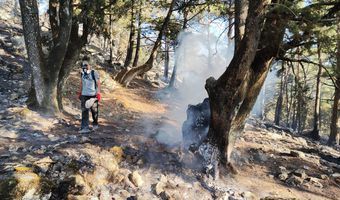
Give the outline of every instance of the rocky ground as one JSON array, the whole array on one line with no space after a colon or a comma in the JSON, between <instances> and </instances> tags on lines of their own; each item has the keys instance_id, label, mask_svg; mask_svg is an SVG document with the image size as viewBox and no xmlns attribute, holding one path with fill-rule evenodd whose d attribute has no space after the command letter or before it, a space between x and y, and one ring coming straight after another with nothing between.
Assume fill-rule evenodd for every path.
<instances>
[{"instance_id":1,"label":"rocky ground","mask_svg":"<svg viewBox=\"0 0 340 200\"><path fill-rule=\"evenodd\" d=\"M20 26L11 24L2 19L0 26L0 96L2 100L0 106L0 199L98 199L102 200L111 199L214 199L227 200L252 199L339 199L340 189L340 152L338 147L329 147L320 143L316 143L304 137L267 127L260 121L253 119L248 120L243 136L238 140L233 156L238 171L238 175L231 175L222 168L218 181L201 173L201 163L191 154L182 152L179 143L165 144L164 135L160 141L159 129L165 124L173 128L178 136L181 125L167 119L167 112L171 109L176 109L175 105L161 103L177 101L163 101L159 97L159 86L155 81L137 80L128 88L122 88L114 81L106 68L97 67L101 77L103 98L100 108L100 129L87 135L78 134L80 118L79 103L76 93L79 83L79 75L77 70L73 71L67 83L64 103L66 112L55 117L47 116L28 109L25 104L30 83L29 69L27 70ZM172 98L172 95L163 95L162 98Z\"/></svg>"}]
</instances>

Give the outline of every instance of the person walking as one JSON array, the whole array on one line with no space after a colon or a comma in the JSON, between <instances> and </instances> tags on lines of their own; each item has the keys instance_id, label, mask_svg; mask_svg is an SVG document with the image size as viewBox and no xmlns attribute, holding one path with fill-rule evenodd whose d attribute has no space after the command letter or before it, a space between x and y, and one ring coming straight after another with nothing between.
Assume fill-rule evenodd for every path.
<instances>
[{"instance_id":1,"label":"person walking","mask_svg":"<svg viewBox=\"0 0 340 200\"><path fill-rule=\"evenodd\" d=\"M80 92L77 94L81 102L81 108L82 114L81 127L79 133L88 133L91 131L89 127L89 110L91 110L93 120L92 129L93 130L99 129L98 128L99 101L101 100L100 87L100 80L99 75L97 71L93 70L90 64L90 60L88 57L84 57L81 63L81 77Z\"/></svg>"}]
</instances>

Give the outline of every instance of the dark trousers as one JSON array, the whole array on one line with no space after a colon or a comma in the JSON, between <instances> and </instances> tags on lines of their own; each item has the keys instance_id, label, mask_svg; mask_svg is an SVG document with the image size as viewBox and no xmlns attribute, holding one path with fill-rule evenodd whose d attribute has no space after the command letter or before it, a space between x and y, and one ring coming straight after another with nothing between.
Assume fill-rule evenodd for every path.
<instances>
[{"instance_id":1,"label":"dark trousers","mask_svg":"<svg viewBox=\"0 0 340 200\"><path fill-rule=\"evenodd\" d=\"M88 99L97 97L95 96L81 96L81 104L82 116L81 129L89 128L89 110L91 110L93 121L93 125L98 125L98 120L99 108L98 101L95 101L91 108L89 109L85 108L85 103Z\"/></svg>"}]
</instances>

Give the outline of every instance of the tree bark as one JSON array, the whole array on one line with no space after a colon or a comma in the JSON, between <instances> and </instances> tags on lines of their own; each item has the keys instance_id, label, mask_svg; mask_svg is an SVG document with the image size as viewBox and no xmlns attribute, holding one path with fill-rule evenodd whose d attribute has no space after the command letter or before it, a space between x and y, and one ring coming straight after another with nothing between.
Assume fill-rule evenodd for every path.
<instances>
[{"instance_id":1,"label":"tree bark","mask_svg":"<svg viewBox=\"0 0 340 200\"><path fill-rule=\"evenodd\" d=\"M22 16L22 21L26 47L27 49L28 57L32 71L33 77L33 88L34 92L31 93L36 95L33 99L38 108L47 112L53 114L59 111L57 101L57 89L58 75L65 56L71 31L72 17L71 0L61 0L59 3L59 24L55 24L51 25L52 33L56 33L58 34L53 36L53 45L47 57L46 63L42 52L42 48L39 22L38 9L36 0L30 0L26 1L20 0L20 5ZM55 12L51 12L52 18L56 19Z\"/></svg>"},{"instance_id":2,"label":"tree bark","mask_svg":"<svg viewBox=\"0 0 340 200\"><path fill-rule=\"evenodd\" d=\"M134 0L132 1L131 12L130 30L130 32L128 46L125 60L124 65L125 68L129 66L131 64L133 52L134 44L135 27L134 25L135 21L134 20Z\"/></svg>"},{"instance_id":3,"label":"tree bark","mask_svg":"<svg viewBox=\"0 0 340 200\"><path fill-rule=\"evenodd\" d=\"M221 162L230 163L230 158L232 146L236 138L237 133L235 131L231 131L233 128L233 123L239 107L244 99L245 98L250 78L250 70L249 70L254 59L260 38L261 29L264 19L264 12L267 2L263 0L258 0L254 1L250 1L244 36L237 51L234 56L225 72L216 80L212 77L207 79L205 87L209 95L211 114L211 118L208 136L209 140L216 145L221 153Z\"/></svg>"},{"instance_id":4,"label":"tree bark","mask_svg":"<svg viewBox=\"0 0 340 200\"><path fill-rule=\"evenodd\" d=\"M140 1L139 4L138 21L137 39L136 43L136 47L134 59L132 67L136 67L138 63L139 57L140 48L141 40L141 32L142 16L142 1Z\"/></svg>"},{"instance_id":5,"label":"tree bark","mask_svg":"<svg viewBox=\"0 0 340 200\"><path fill-rule=\"evenodd\" d=\"M338 131L339 127L339 109L340 89L340 14L338 14L337 19L338 22L337 27L338 32L337 33L337 51L336 55L337 59L337 63L335 73L336 71L336 82L334 94L334 98L332 110L331 124L330 127L330 134L328 142L328 144L332 145L335 144L339 145L340 141L340 135Z\"/></svg>"},{"instance_id":6,"label":"tree bark","mask_svg":"<svg viewBox=\"0 0 340 200\"><path fill-rule=\"evenodd\" d=\"M170 61L169 52L169 46L167 38L165 38L165 50L164 54L165 52L164 67L164 77L166 81L168 80L169 66L169 59Z\"/></svg>"},{"instance_id":7,"label":"tree bark","mask_svg":"<svg viewBox=\"0 0 340 200\"><path fill-rule=\"evenodd\" d=\"M230 158L236 137L242 132L244 125L244 121L249 114L254 104L264 82L271 63L279 50L279 46L282 41L284 32L286 25L285 12L278 10L273 12L267 17L266 22L261 33L261 38L259 37L262 26L263 18L263 13L266 1L250 1L244 36L232 60L225 73L216 81L212 78L208 79L206 85L210 101L211 114L211 121L208 134L208 138L216 144L221 153L221 161L230 164Z\"/></svg>"},{"instance_id":8,"label":"tree bark","mask_svg":"<svg viewBox=\"0 0 340 200\"><path fill-rule=\"evenodd\" d=\"M138 67L133 68L126 72L126 73L122 78L120 82L125 87L129 85L129 84L137 75L142 74L152 69L155 57L156 57L157 50L159 47L161 43L162 38L170 20L171 15L175 4L176 0L172 0L168 11L167 15L164 20L161 28L159 31L159 33L155 43L148 59L144 64Z\"/></svg>"},{"instance_id":9,"label":"tree bark","mask_svg":"<svg viewBox=\"0 0 340 200\"><path fill-rule=\"evenodd\" d=\"M60 70L58 78L57 95L58 106L60 111L64 111L63 104L63 90L66 82L69 75L72 70L76 65L77 60L79 60L80 54L82 49L85 45L87 41L87 35L83 35L83 37L79 37L78 34L78 23L74 23L72 27L70 42L68 46L64 61ZM84 33L87 34L89 33Z\"/></svg>"},{"instance_id":10,"label":"tree bark","mask_svg":"<svg viewBox=\"0 0 340 200\"><path fill-rule=\"evenodd\" d=\"M320 78L321 80L322 69L321 64L322 66L321 55L321 48L319 43L317 49L319 63L317 76L316 89L315 97L314 110L313 129L311 133L311 137L316 140L319 140L320 138L319 132L320 126L320 99L321 95L320 91L321 87L321 83Z\"/></svg>"},{"instance_id":11,"label":"tree bark","mask_svg":"<svg viewBox=\"0 0 340 200\"><path fill-rule=\"evenodd\" d=\"M234 2L235 6L235 24L234 26L235 34L234 38L235 42L234 47L234 51L235 53L237 49L241 40L242 40L244 34L246 18L247 18L247 14L248 4L246 0L237 0Z\"/></svg>"},{"instance_id":12,"label":"tree bark","mask_svg":"<svg viewBox=\"0 0 340 200\"><path fill-rule=\"evenodd\" d=\"M275 125L279 126L280 124L281 117L282 113L283 101L284 85L285 85L286 74L284 66L284 62L282 61L281 75L280 88L279 94L276 105L275 112L275 116L274 121Z\"/></svg>"}]
</instances>

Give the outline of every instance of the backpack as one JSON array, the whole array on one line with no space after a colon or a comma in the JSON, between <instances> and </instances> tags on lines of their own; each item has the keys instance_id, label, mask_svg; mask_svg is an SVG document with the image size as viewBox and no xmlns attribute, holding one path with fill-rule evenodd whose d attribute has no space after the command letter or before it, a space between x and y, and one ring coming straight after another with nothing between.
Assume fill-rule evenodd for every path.
<instances>
[{"instance_id":1,"label":"backpack","mask_svg":"<svg viewBox=\"0 0 340 200\"><path fill-rule=\"evenodd\" d=\"M94 81L95 85L95 90L97 90L97 82L95 78L94 71L95 70L91 70L91 76ZM81 72L81 80L83 75ZM83 71L83 73L84 73L84 72Z\"/></svg>"}]
</instances>

